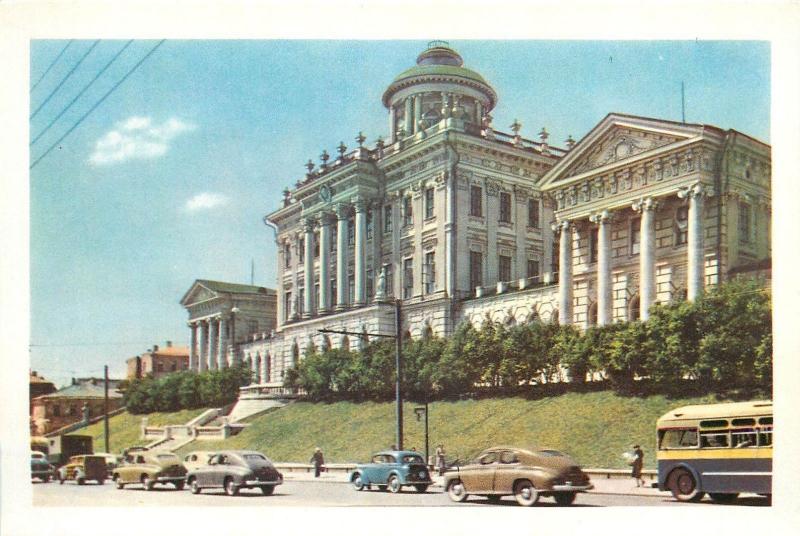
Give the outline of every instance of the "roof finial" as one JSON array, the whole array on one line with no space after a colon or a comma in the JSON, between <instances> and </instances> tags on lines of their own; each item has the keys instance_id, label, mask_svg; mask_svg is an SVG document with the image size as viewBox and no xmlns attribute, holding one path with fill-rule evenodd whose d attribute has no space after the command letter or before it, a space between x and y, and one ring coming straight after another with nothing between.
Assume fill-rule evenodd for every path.
<instances>
[{"instance_id":1,"label":"roof finial","mask_svg":"<svg viewBox=\"0 0 800 536\"><path fill-rule=\"evenodd\" d=\"M568 149L571 149L575 146L576 142L570 134L566 140L565 141L566 145Z\"/></svg>"}]
</instances>

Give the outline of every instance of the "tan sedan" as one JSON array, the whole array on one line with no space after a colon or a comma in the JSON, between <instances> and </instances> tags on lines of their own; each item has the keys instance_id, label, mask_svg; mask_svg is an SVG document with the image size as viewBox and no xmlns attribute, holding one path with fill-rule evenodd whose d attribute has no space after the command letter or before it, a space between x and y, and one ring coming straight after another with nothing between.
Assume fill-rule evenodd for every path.
<instances>
[{"instance_id":1,"label":"tan sedan","mask_svg":"<svg viewBox=\"0 0 800 536\"><path fill-rule=\"evenodd\" d=\"M513 447L493 447L482 452L475 461L467 465L453 468L445 474L445 487L452 501L463 502L470 495L482 495L493 501L498 501L502 496L513 495L519 504L525 506L532 506L543 496L553 496L558 505L568 505L574 502L576 494L593 488L589 478L569 456L558 451L550 449L524 449Z\"/></svg>"}]
</instances>

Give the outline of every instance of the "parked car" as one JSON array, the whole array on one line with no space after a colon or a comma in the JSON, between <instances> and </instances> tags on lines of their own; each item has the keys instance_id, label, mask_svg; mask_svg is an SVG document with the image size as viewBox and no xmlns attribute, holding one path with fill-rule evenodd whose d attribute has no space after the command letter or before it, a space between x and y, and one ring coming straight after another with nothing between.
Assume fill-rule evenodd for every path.
<instances>
[{"instance_id":1,"label":"parked car","mask_svg":"<svg viewBox=\"0 0 800 536\"><path fill-rule=\"evenodd\" d=\"M140 484L148 491L152 490L156 484L171 484L178 490L182 490L185 484L186 470L177 455L167 451L151 450L140 448L126 450L121 464L114 471L112 477L116 484L117 489L123 489L126 484Z\"/></svg>"},{"instance_id":2,"label":"parked car","mask_svg":"<svg viewBox=\"0 0 800 536\"><path fill-rule=\"evenodd\" d=\"M99 452L93 454L97 456L101 456L105 458L108 474L108 478L112 477L114 469L120 464L121 460L120 456L108 453Z\"/></svg>"},{"instance_id":3,"label":"parked car","mask_svg":"<svg viewBox=\"0 0 800 536\"><path fill-rule=\"evenodd\" d=\"M186 468L188 473L198 468L208 465L209 461L217 453L213 451L193 451L186 455L183 460L183 464Z\"/></svg>"},{"instance_id":4,"label":"parked car","mask_svg":"<svg viewBox=\"0 0 800 536\"><path fill-rule=\"evenodd\" d=\"M70 458L67 464L58 469L58 475L59 483L62 484L68 480L75 480L78 485L83 485L89 480L93 480L102 485L105 481L108 475L105 457L93 455L77 455Z\"/></svg>"},{"instance_id":5,"label":"parked car","mask_svg":"<svg viewBox=\"0 0 800 536\"><path fill-rule=\"evenodd\" d=\"M458 502L464 502L469 495L482 495L493 501L498 501L502 496L513 495L519 504L525 506L532 506L543 496L553 496L558 505L568 505L574 502L576 494L593 488L589 478L569 456L556 450L548 449L533 449L529 450L513 447L495 447L483 451L474 462L445 473L445 487L451 500Z\"/></svg>"},{"instance_id":6,"label":"parked car","mask_svg":"<svg viewBox=\"0 0 800 536\"><path fill-rule=\"evenodd\" d=\"M193 494L199 494L203 489L222 488L228 495L235 496L244 488L260 488L264 495L271 495L274 491L274 487L283 483L283 476L263 453L252 451L222 451L214 454L207 465L196 468L187 475L187 481Z\"/></svg>"},{"instance_id":7,"label":"parked car","mask_svg":"<svg viewBox=\"0 0 800 536\"><path fill-rule=\"evenodd\" d=\"M51 477L53 476L54 467L48 463L46 454L38 451L32 451L30 463L31 467L31 478L37 478L44 482L49 482Z\"/></svg>"},{"instance_id":8,"label":"parked car","mask_svg":"<svg viewBox=\"0 0 800 536\"><path fill-rule=\"evenodd\" d=\"M379 490L388 490L393 493L399 493L403 486L412 486L420 493L425 492L432 483L428 467L422 457L416 451L384 451L374 454L370 463L358 464L350 476L350 481L356 490L370 489L373 484L377 486Z\"/></svg>"}]
</instances>

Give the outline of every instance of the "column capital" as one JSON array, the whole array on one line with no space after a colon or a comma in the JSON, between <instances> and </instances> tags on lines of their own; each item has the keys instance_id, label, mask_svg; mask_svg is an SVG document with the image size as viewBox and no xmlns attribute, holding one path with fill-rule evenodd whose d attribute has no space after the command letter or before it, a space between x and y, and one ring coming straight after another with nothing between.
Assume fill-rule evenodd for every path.
<instances>
[{"instance_id":1,"label":"column capital","mask_svg":"<svg viewBox=\"0 0 800 536\"><path fill-rule=\"evenodd\" d=\"M321 226L328 226L334 223L336 219L335 214L327 211L326 211L319 214L319 222Z\"/></svg>"},{"instance_id":2,"label":"column capital","mask_svg":"<svg viewBox=\"0 0 800 536\"><path fill-rule=\"evenodd\" d=\"M572 224L571 220L559 220L552 223L550 228L555 232L560 232L567 231L571 228Z\"/></svg>"},{"instance_id":3,"label":"column capital","mask_svg":"<svg viewBox=\"0 0 800 536\"><path fill-rule=\"evenodd\" d=\"M646 211L653 211L658 208L659 203L651 197L647 197L638 200L632 203L631 207L635 212L640 213Z\"/></svg>"},{"instance_id":4,"label":"column capital","mask_svg":"<svg viewBox=\"0 0 800 536\"><path fill-rule=\"evenodd\" d=\"M591 222L599 225L608 223L613 220L613 213L608 210L604 210L590 215L588 219Z\"/></svg>"},{"instance_id":5,"label":"column capital","mask_svg":"<svg viewBox=\"0 0 800 536\"><path fill-rule=\"evenodd\" d=\"M346 220L350 216L351 210L351 205L346 203L338 203L335 207L335 213L338 220Z\"/></svg>"},{"instance_id":6,"label":"column capital","mask_svg":"<svg viewBox=\"0 0 800 536\"><path fill-rule=\"evenodd\" d=\"M370 201L362 197L358 197L353 199L352 205L356 213L362 213L366 211Z\"/></svg>"},{"instance_id":7,"label":"column capital","mask_svg":"<svg viewBox=\"0 0 800 536\"><path fill-rule=\"evenodd\" d=\"M316 223L314 217L305 217L301 219L301 225L305 233L313 232Z\"/></svg>"},{"instance_id":8,"label":"column capital","mask_svg":"<svg viewBox=\"0 0 800 536\"><path fill-rule=\"evenodd\" d=\"M698 182L690 186L679 189L677 193L678 197L682 199L709 197L713 197L714 193L712 188L702 183Z\"/></svg>"}]
</instances>

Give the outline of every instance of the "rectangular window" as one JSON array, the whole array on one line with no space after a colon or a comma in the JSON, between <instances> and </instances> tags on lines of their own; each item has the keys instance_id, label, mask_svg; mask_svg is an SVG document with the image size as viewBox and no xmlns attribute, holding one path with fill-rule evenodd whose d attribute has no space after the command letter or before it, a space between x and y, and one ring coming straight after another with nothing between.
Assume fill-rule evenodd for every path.
<instances>
[{"instance_id":1,"label":"rectangular window","mask_svg":"<svg viewBox=\"0 0 800 536\"><path fill-rule=\"evenodd\" d=\"M551 266L551 271L556 274L559 272L560 266L560 233L556 233L553 240L553 244Z\"/></svg>"},{"instance_id":2,"label":"rectangular window","mask_svg":"<svg viewBox=\"0 0 800 536\"><path fill-rule=\"evenodd\" d=\"M482 187L473 185L470 189L470 215L476 217L482 217Z\"/></svg>"},{"instance_id":3,"label":"rectangular window","mask_svg":"<svg viewBox=\"0 0 800 536\"><path fill-rule=\"evenodd\" d=\"M374 283L373 270L369 268L366 272L366 300L369 301L374 297Z\"/></svg>"},{"instance_id":4,"label":"rectangular window","mask_svg":"<svg viewBox=\"0 0 800 536\"><path fill-rule=\"evenodd\" d=\"M598 254L598 228L594 228L590 229L589 238L589 263L596 263Z\"/></svg>"},{"instance_id":5,"label":"rectangular window","mask_svg":"<svg viewBox=\"0 0 800 536\"><path fill-rule=\"evenodd\" d=\"M285 292L284 303L284 321L289 320L291 312L292 294L291 292Z\"/></svg>"},{"instance_id":6,"label":"rectangular window","mask_svg":"<svg viewBox=\"0 0 800 536\"><path fill-rule=\"evenodd\" d=\"M409 196L403 198L404 208L404 225L409 226L413 224L413 215L412 198Z\"/></svg>"},{"instance_id":7,"label":"rectangular window","mask_svg":"<svg viewBox=\"0 0 800 536\"><path fill-rule=\"evenodd\" d=\"M336 251L337 239L337 232L336 227L333 227L331 231L330 248L331 253Z\"/></svg>"},{"instance_id":8,"label":"rectangular window","mask_svg":"<svg viewBox=\"0 0 800 536\"><path fill-rule=\"evenodd\" d=\"M353 218L348 218L347 224L348 234L348 245L354 245L354 239L355 227Z\"/></svg>"},{"instance_id":9,"label":"rectangular window","mask_svg":"<svg viewBox=\"0 0 800 536\"><path fill-rule=\"evenodd\" d=\"M394 282L393 277L392 264L388 263L383 265L385 276L385 286L386 284L385 292L387 297L394 297Z\"/></svg>"},{"instance_id":10,"label":"rectangular window","mask_svg":"<svg viewBox=\"0 0 800 536\"><path fill-rule=\"evenodd\" d=\"M366 234L368 240L373 238L373 210L368 210L366 214Z\"/></svg>"},{"instance_id":11,"label":"rectangular window","mask_svg":"<svg viewBox=\"0 0 800 536\"><path fill-rule=\"evenodd\" d=\"M287 269L291 267L291 247L288 243L284 245L284 258L285 268L288 268Z\"/></svg>"},{"instance_id":12,"label":"rectangular window","mask_svg":"<svg viewBox=\"0 0 800 536\"><path fill-rule=\"evenodd\" d=\"M330 302L332 307L335 307L337 304L337 294L338 296L337 287L337 282L334 278L330 283L331 285L331 289Z\"/></svg>"},{"instance_id":13,"label":"rectangular window","mask_svg":"<svg viewBox=\"0 0 800 536\"><path fill-rule=\"evenodd\" d=\"M528 201L528 227L539 229L540 227L540 211L539 200L531 198Z\"/></svg>"},{"instance_id":14,"label":"rectangular window","mask_svg":"<svg viewBox=\"0 0 800 536\"><path fill-rule=\"evenodd\" d=\"M305 239L301 237L298 241L298 259L300 263L304 263L305 251Z\"/></svg>"},{"instance_id":15,"label":"rectangular window","mask_svg":"<svg viewBox=\"0 0 800 536\"><path fill-rule=\"evenodd\" d=\"M427 188L425 191L425 218L429 219L434 217L434 188Z\"/></svg>"},{"instance_id":16,"label":"rectangular window","mask_svg":"<svg viewBox=\"0 0 800 536\"><path fill-rule=\"evenodd\" d=\"M530 258L527 262L527 278L539 278L540 274L540 268L538 260L530 260Z\"/></svg>"},{"instance_id":17,"label":"rectangular window","mask_svg":"<svg viewBox=\"0 0 800 536\"><path fill-rule=\"evenodd\" d=\"M659 430L659 449L663 450L667 449L696 448L698 444L698 437L696 429L669 429L669 430Z\"/></svg>"},{"instance_id":18,"label":"rectangular window","mask_svg":"<svg viewBox=\"0 0 800 536\"><path fill-rule=\"evenodd\" d=\"M384 206L383 219L383 229L384 233L388 233L392 232L392 205L388 204Z\"/></svg>"},{"instance_id":19,"label":"rectangular window","mask_svg":"<svg viewBox=\"0 0 800 536\"><path fill-rule=\"evenodd\" d=\"M499 255L499 281L509 281L511 278L511 257L509 256Z\"/></svg>"},{"instance_id":20,"label":"rectangular window","mask_svg":"<svg viewBox=\"0 0 800 536\"><path fill-rule=\"evenodd\" d=\"M296 309L298 314L303 314L304 310L304 301L305 303L304 297L305 291L304 293L304 288L299 288L298 291L298 297Z\"/></svg>"},{"instance_id":21,"label":"rectangular window","mask_svg":"<svg viewBox=\"0 0 800 536\"><path fill-rule=\"evenodd\" d=\"M314 257L315 259L319 257L320 253L320 239L319 232L315 232L312 236L313 236L313 247Z\"/></svg>"},{"instance_id":22,"label":"rectangular window","mask_svg":"<svg viewBox=\"0 0 800 536\"><path fill-rule=\"evenodd\" d=\"M729 438L729 431L705 431L700 433L700 448L728 448L730 443Z\"/></svg>"},{"instance_id":23,"label":"rectangular window","mask_svg":"<svg viewBox=\"0 0 800 536\"><path fill-rule=\"evenodd\" d=\"M350 304L353 304L355 300L355 292L354 275L348 275L348 300Z\"/></svg>"},{"instance_id":24,"label":"rectangular window","mask_svg":"<svg viewBox=\"0 0 800 536\"><path fill-rule=\"evenodd\" d=\"M502 223L511 223L511 197L510 193L500 192L499 196L500 200L500 210L499 221Z\"/></svg>"},{"instance_id":25,"label":"rectangular window","mask_svg":"<svg viewBox=\"0 0 800 536\"><path fill-rule=\"evenodd\" d=\"M688 237L688 207L682 206L676 210L675 225L674 233L676 246L686 244Z\"/></svg>"},{"instance_id":26,"label":"rectangular window","mask_svg":"<svg viewBox=\"0 0 800 536\"><path fill-rule=\"evenodd\" d=\"M436 291L436 283L435 279L436 275L435 270L435 251L431 251L425 253L425 261L423 274L425 285L425 293L430 294Z\"/></svg>"},{"instance_id":27,"label":"rectangular window","mask_svg":"<svg viewBox=\"0 0 800 536\"><path fill-rule=\"evenodd\" d=\"M483 268L482 264L483 260L482 252L470 251L470 288L473 292L476 287L482 286L482 272Z\"/></svg>"},{"instance_id":28,"label":"rectangular window","mask_svg":"<svg viewBox=\"0 0 800 536\"><path fill-rule=\"evenodd\" d=\"M633 255L639 254L640 248L640 237L641 219L637 217L632 219L630 225L630 254Z\"/></svg>"},{"instance_id":29,"label":"rectangular window","mask_svg":"<svg viewBox=\"0 0 800 536\"><path fill-rule=\"evenodd\" d=\"M314 299L313 303L318 306L319 302L320 292L320 284L316 283L314 287Z\"/></svg>"},{"instance_id":30,"label":"rectangular window","mask_svg":"<svg viewBox=\"0 0 800 536\"><path fill-rule=\"evenodd\" d=\"M413 258L408 258L403 260L403 299L410 299L413 295Z\"/></svg>"},{"instance_id":31,"label":"rectangular window","mask_svg":"<svg viewBox=\"0 0 800 536\"><path fill-rule=\"evenodd\" d=\"M750 232L751 227L750 220L750 205L740 201L739 206L738 228L739 240L740 243L750 243Z\"/></svg>"}]
</instances>

